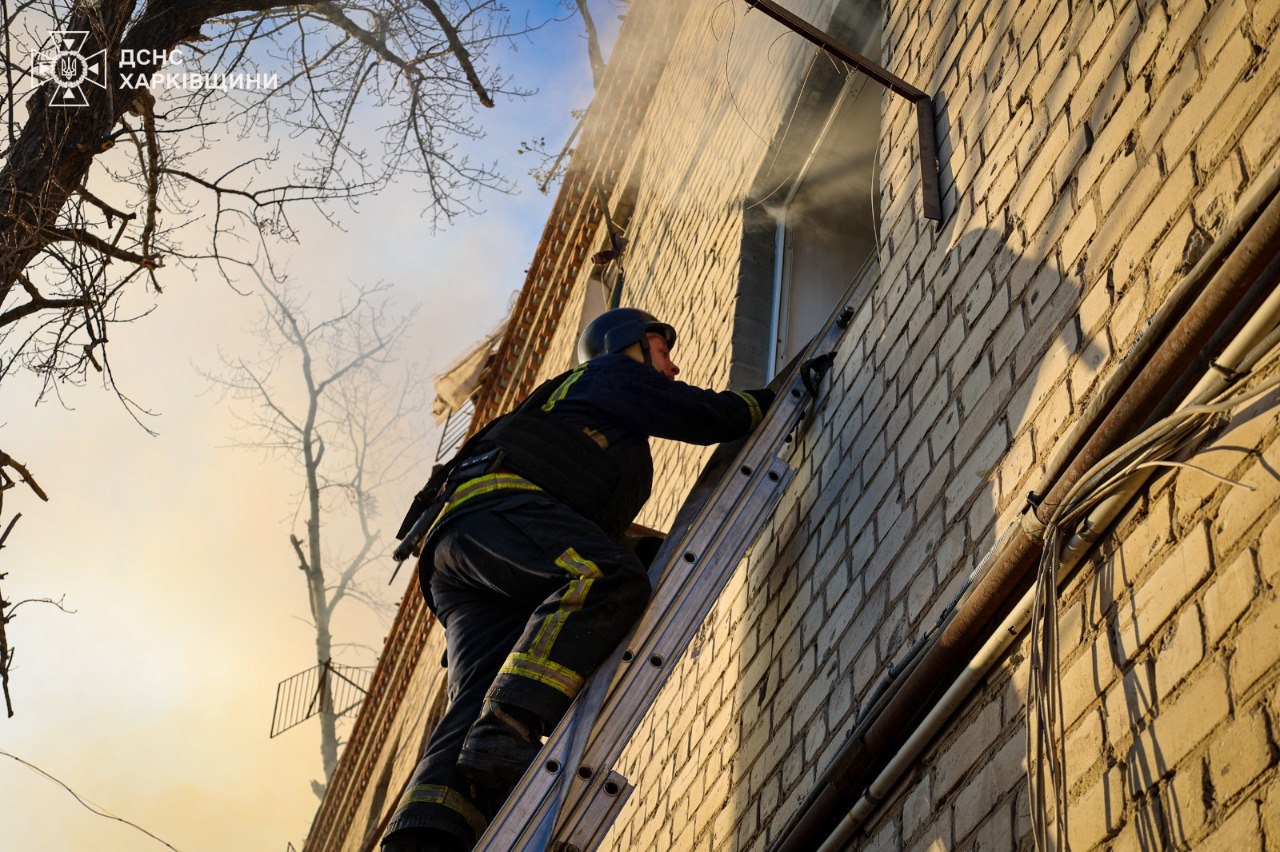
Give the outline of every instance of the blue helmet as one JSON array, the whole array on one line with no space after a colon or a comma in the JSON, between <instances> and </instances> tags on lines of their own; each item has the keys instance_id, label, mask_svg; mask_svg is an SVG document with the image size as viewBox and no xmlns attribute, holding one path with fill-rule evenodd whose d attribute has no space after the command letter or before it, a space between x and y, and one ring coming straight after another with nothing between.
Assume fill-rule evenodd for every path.
<instances>
[{"instance_id":1,"label":"blue helmet","mask_svg":"<svg viewBox=\"0 0 1280 852\"><path fill-rule=\"evenodd\" d=\"M643 341L648 333L658 334L665 341L669 348L674 346L676 339L675 329L647 312L636 308L623 307L607 311L593 319L583 330L578 341L578 362L582 363L602 356L619 352L635 343ZM647 345L644 352L647 358Z\"/></svg>"}]
</instances>

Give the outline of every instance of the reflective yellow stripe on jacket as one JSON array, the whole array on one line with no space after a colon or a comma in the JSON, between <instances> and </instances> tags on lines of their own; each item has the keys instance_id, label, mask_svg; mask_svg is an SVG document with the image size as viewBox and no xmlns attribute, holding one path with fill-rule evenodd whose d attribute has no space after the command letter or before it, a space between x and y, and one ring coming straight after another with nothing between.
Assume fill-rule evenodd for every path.
<instances>
[{"instance_id":1,"label":"reflective yellow stripe on jacket","mask_svg":"<svg viewBox=\"0 0 1280 852\"><path fill-rule=\"evenodd\" d=\"M468 480L458 486L433 523L428 535L451 513L464 504L480 496L500 491L540 491L540 487L514 473L496 472Z\"/></svg>"},{"instance_id":2,"label":"reflective yellow stripe on jacket","mask_svg":"<svg viewBox=\"0 0 1280 852\"><path fill-rule=\"evenodd\" d=\"M557 403L565 397L571 387L581 376L585 371L588 365L584 363L574 370L561 384L542 407L543 411L548 412L552 411Z\"/></svg>"},{"instance_id":3,"label":"reflective yellow stripe on jacket","mask_svg":"<svg viewBox=\"0 0 1280 852\"><path fill-rule=\"evenodd\" d=\"M758 426L762 419L763 415L758 401L749 393L734 391L733 393L743 399L747 404L749 408L751 421L751 429L753 430Z\"/></svg>"}]
</instances>

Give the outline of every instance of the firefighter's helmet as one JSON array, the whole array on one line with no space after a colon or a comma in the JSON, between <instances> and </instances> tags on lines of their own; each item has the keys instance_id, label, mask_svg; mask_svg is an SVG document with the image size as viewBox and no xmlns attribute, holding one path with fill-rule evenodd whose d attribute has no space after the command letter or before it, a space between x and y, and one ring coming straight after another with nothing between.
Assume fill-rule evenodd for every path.
<instances>
[{"instance_id":1,"label":"firefighter's helmet","mask_svg":"<svg viewBox=\"0 0 1280 852\"><path fill-rule=\"evenodd\" d=\"M670 348L674 346L676 339L676 330L670 325L662 322L650 313L636 308L623 307L607 311L594 319L583 329L578 341L578 362L582 363L606 355L620 352L635 343L643 341L648 333L658 334Z\"/></svg>"}]
</instances>

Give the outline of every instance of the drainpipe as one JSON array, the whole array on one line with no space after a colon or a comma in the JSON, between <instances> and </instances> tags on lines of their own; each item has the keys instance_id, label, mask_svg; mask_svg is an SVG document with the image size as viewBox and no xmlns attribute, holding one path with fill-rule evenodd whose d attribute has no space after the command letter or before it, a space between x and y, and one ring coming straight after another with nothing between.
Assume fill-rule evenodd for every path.
<instances>
[{"instance_id":1,"label":"drainpipe","mask_svg":"<svg viewBox=\"0 0 1280 852\"><path fill-rule=\"evenodd\" d=\"M1013 535L1003 540L988 569L976 581L934 643L886 701L881 711L857 726L809 796L769 848L769 852L807 852L821 845L856 801L911 739L921 749L937 729L914 732L931 713L939 726L969 691L1012 638L1011 632L1019 623L1017 610L1043 546L1036 530L1050 511L1037 509ZM1210 254L1218 261L1211 266L1200 264L1192 271L1193 282L1174 291L1187 304L1184 309L1156 314L1178 318L1158 342L1149 333L1138 351L1143 363L1122 370L1108 385L1109 404L1100 404L1089 428L1078 428L1078 447L1058 464L1060 473L1046 479L1041 506L1055 507L1086 472L1143 426L1164 416L1178 399L1167 396L1230 317L1243 319L1267 296L1273 282L1262 277L1280 247L1280 169L1268 177L1243 208L1245 213L1224 235L1235 244ZM991 624L1001 625L993 636Z\"/></svg>"},{"instance_id":2,"label":"drainpipe","mask_svg":"<svg viewBox=\"0 0 1280 852\"><path fill-rule=\"evenodd\" d=\"M1108 380L1107 388L1088 403L1080 417L1075 420L1047 464L1043 481L1052 482L1058 478L1079 446L1086 440L1093 428L1111 409L1123 388L1129 384L1138 368L1145 364L1156 344L1165 339L1176 320L1185 313L1194 299L1260 216L1268 201L1280 188L1280 168L1261 182L1240 204L1239 211L1186 276L1181 279L1152 317L1147 322Z\"/></svg>"},{"instance_id":3,"label":"drainpipe","mask_svg":"<svg viewBox=\"0 0 1280 852\"><path fill-rule=\"evenodd\" d=\"M836 852L889 795L931 740L1027 626L1036 592L1032 587L1023 596L951 686L863 794L818 851ZM1220 370L1205 374L1180 408L1206 404L1225 389L1232 376L1245 374L1280 343L1280 289L1274 289L1239 334L1214 362ZM1152 468L1133 472L1124 490L1099 504L1080 525L1080 530L1064 546L1058 580L1065 578L1155 472ZM1280 276L1280 255L1276 255L1263 277L1273 282Z\"/></svg>"}]
</instances>

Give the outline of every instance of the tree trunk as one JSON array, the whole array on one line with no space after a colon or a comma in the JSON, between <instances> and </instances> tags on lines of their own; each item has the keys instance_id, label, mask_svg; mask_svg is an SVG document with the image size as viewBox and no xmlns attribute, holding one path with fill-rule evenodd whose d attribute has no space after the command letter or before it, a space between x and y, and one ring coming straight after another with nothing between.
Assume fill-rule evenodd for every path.
<instances>
[{"instance_id":1,"label":"tree trunk","mask_svg":"<svg viewBox=\"0 0 1280 852\"><path fill-rule=\"evenodd\" d=\"M311 436L318 402L313 389L313 399L303 445L306 473L308 506L307 531L310 569L307 574L309 594L315 621L317 662L321 667L319 720L321 731L321 752L325 786L330 782L337 763L338 750L332 676L328 669L332 656L330 622L330 613L326 597L321 545L320 491L318 477L319 453ZM323 799L323 790L317 789L317 793Z\"/></svg>"},{"instance_id":2,"label":"tree trunk","mask_svg":"<svg viewBox=\"0 0 1280 852\"><path fill-rule=\"evenodd\" d=\"M151 2L126 35L124 31L136 9L133 0L103 0L101 3L80 3L64 29L89 33L83 49L87 55L105 49L107 88L86 87L90 105L77 108L50 108L47 86L35 91L26 101L30 115L0 172L0 293L17 278L49 241L48 233L73 192L83 183L93 158L111 145L105 141L139 92L122 88L117 66L122 48L166 52L198 35L202 26L214 16L281 5L280 0L226 0L210 3L178 2ZM160 67L155 62L137 64L131 71L149 75Z\"/></svg>"},{"instance_id":3,"label":"tree trunk","mask_svg":"<svg viewBox=\"0 0 1280 852\"><path fill-rule=\"evenodd\" d=\"M336 730L336 710L333 697L334 677L328 670L327 665L331 660L331 637L328 612L322 609L316 621L316 647L317 659L321 667L321 699L319 713L321 736L321 752L325 783L326 787L332 777L338 760L338 742ZM312 584L323 584L323 577L317 577ZM318 594L323 595L323 588Z\"/></svg>"}]
</instances>

